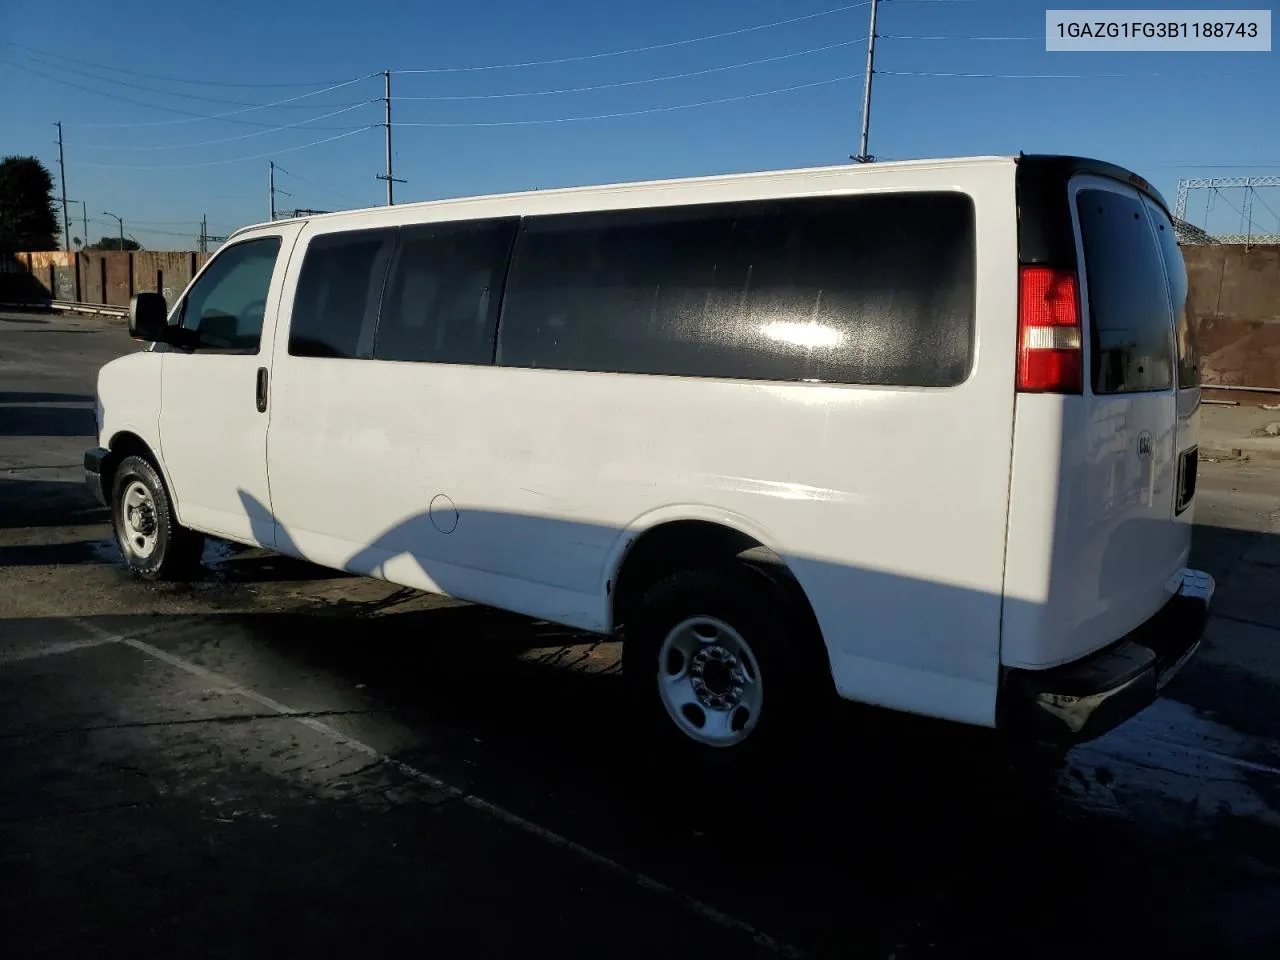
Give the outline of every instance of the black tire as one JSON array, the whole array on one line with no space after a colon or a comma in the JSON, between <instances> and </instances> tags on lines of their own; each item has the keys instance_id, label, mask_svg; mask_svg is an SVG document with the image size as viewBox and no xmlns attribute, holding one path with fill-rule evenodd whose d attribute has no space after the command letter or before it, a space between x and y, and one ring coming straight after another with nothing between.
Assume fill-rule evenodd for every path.
<instances>
[{"instance_id":1,"label":"black tire","mask_svg":"<svg viewBox=\"0 0 1280 960\"><path fill-rule=\"evenodd\" d=\"M127 568L138 578L149 581L177 580L189 578L198 568L204 545L204 536L180 526L175 518L167 488L157 470L147 459L137 455L126 457L116 469L112 483L111 514L113 529ZM154 533L154 543L148 553L136 539L126 521L125 493L136 484L141 484L150 498L150 527Z\"/></svg>"},{"instance_id":2,"label":"black tire","mask_svg":"<svg viewBox=\"0 0 1280 960\"><path fill-rule=\"evenodd\" d=\"M829 708L830 676L820 639L814 636L789 595L775 581L744 563L735 563L724 567L677 572L653 584L623 635L623 670L634 713L642 719L645 735L664 750L676 750L697 763L739 767L777 760L801 744L794 738L812 736L814 727L803 730L805 718L813 718ZM676 626L694 617L713 618L732 628L747 643L759 669L764 694L754 726L742 741L726 745L711 745L694 739L672 715L658 689L661 671L673 669L659 662L664 642ZM701 706L692 707L695 718Z\"/></svg>"}]
</instances>

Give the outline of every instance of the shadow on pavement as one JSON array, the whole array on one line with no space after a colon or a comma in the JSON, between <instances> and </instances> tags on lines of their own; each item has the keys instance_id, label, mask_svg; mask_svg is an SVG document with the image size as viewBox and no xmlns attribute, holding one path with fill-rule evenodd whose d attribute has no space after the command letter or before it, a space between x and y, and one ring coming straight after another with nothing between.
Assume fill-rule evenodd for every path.
<instances>
[{"instance_id":1,"label":"shadow on pavement","mask_svg":"<svg viewBox=\"0 0 1280 960\"><path fill-rule=\"evenodd\" d=\"M19 437L91 437L96 429L95 412L89 407L47 407L11 404L0 408L0 436Z\"/></svg>"},{"instance_id":2,"label":"shadow on pavement","mask_svg":"<svg viewBox=\"0 0 1280 960\"><path fill-rule=\"evenodd\" d=\"M693 766L656 745L628 710L618 674L591 666L599 638L471 605L396 613L384 603L361 610L170 618L147 627L146 642L290 706L335 714L325 723L411 766L488 800L821 956L1113 956L1134 949L1231 957L1265 942L1277 923L1257 906L1280 887L1237 862L1241 842L1256 863L1275 862L1275 839L1239 823L1231 847L1217 848L1196 835L1156 831L1079 807L1064 793L1062 768L1046 759L1013 763L989 733L854 707L773 768L742 773ZM272 726L251 739L224 740L221 723L182 742L184 764L198 756L211 781L231 783L228 807L270 810L285 829L253 831L243 845L219 840L217 862L239 862L249 887L285 876L320 818L325 824L294 883L328 906L322 926L345 943L374 915L400 929L430 937L442 920L428 908L417 919L380 912L439 869L429 858L372 858L362 837L419 850L430 825L393 810L355 831L342 800L291 812L274 807L282 785L245 780L238 766L248 753L288 750L305 728ZM22 840L29 859L78 857L130 888L150 889L180 861L198 860L214 828L159 798L154 809L134 825L138 838L91 849L101 838ZM137 651L127 651L130 666L57 679L49 710L74 717L79 684L93 683L89 696L110 704L156 686L170 666L152 661L141 676ZM183 872L197 914L224 918L211 942L226 943L244 896L215 887L220 870ZM61 766L48 745L23 760L0 735L0 755L13 782ZM156 922L156 904L136 897L120 904L119 929ZM114 761L149 770L164 749L156 732ZM286 911L276 915L273 937L290 932L309 943L315 921ZM138 630L138 618L102 617L93 623L112 634ZM465 870L452 876L485 902L494 892ZM562 909L535 886L524 895L543 912ZM346 891L380 889L382 908ZM20 688L0 685L10 718ZM499 875L526 868L497 859L487 865ZM20 621L15 630L40 629L39 621Z\"/></svg>"},{"instance_id":3,"label":"shadow on pavement","mask_svg":"<svg viewBox=\"0 0 1280 960\"><path fill-rule=\"evenodd\" d=\"M61 481L0 476L0 529L65 527L105 522L109 515L106 508L98 504L81 482ZM20 557L16 555L8 562L21 563Z\"/></svg>"},{"instance_id":4,"label":"shadow on pavement","mask_svg":"<svg viewBox=\"0 0 1280 960\"><path fill-rule=\"evenodd\" d=\"M63 393L53 392L6 391L0 391L0 405L9 404L34 403L85 403L92 404L96 398L91 394Z\"/></svg>"},{"instance_id":5,"label":"shadow on pavement","mask_svg":"<svg viewBox=\"0 0 1280 960\"><path fill-rule=\"evenodd\" d=\"M219 557L211 564L206 563L204 577L228 584L248 584L278 582L295 582L340 579L350 577L347 573L318 566L307 561L270 551L219 542Z\"/></svg>"}]
</instances>

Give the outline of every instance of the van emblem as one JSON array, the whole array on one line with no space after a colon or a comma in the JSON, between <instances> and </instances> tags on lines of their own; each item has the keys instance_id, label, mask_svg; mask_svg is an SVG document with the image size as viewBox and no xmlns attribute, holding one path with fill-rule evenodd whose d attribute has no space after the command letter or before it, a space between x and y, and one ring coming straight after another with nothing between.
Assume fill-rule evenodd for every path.
<instances>
[{"instance_id":1,"label":"van emblem","mask_svg":"<svg viewBox=\"0 0 1280 960\"><path fill-rule=\"evenodd\" d=\"M1144 431L1138 436L1137 447L1138 456L1142 459L1150 458L1152 452L1152 438L1150 432Z\"/></svg>"}]
</instances>

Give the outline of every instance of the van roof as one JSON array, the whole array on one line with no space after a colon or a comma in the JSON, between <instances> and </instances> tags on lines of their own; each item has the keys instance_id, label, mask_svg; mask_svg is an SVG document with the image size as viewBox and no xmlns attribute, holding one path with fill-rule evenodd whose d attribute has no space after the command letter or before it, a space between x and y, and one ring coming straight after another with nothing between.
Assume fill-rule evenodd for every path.
<instances>
[{"instance_id":1,"label":"van roof","mask_svg":"<svg viewBox=\"0 0 1280 960\"><path fill-rule=\"evenodd\" d=\"M434 209L455 204L529 197L588 195L618 190L658 189L676 186L764 180L843 171L871 170L882 171L886 168L937 168L1018 163L1031 161L1037 166L1074 172L1089 172L1130 182L1151 193L1159 203L1167 208L1165 201L1145 180L1125 169L1102 161L1072 156L1019 154L885 161L878 161L870 165L842 164L643 181L633 181L517 191L493 194L481 194L397 204L397 212ZM244 232L279 224L338 220L365 213L385 212L386 206L374 206L249 224L233 231L228 240Z\"/></svg>"}]
</instances>

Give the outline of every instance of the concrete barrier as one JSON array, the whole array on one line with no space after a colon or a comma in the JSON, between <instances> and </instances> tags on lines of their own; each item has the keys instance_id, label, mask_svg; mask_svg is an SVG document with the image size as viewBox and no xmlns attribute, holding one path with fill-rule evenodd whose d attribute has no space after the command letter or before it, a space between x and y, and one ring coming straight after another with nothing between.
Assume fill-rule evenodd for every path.
<instances>
[{"instance_id":1,"label":"concrete barrier","mask_svg":"<svg viewBox=\"0 0 1280 960\"><path fill-rule=\"evenodd\" d=\"M84 303L106 304L107 277L106 260L109 254L96 251L88 251L77 254L77 270L80 286L80 295L78 299ZM118 253L114 256L128 256Z\"/></svg>"},{"instance_id":2,"label":"concrete barrier","mask_svg":"<svg viewBox=\"0 0 1280 960\"><path fill-rule=\"evenodd\" d=\"M1186 245L1181 248L1187 264L1189 283L1188 311L1195 327L1202 359L1202 379L1206 384L1280 388L1280 246L1206 245Z\"/></svg>"},{"instance_id":3,"label":"concrete barrier","mask_svg":"<svg viewBox=\"0 0 1280 960\"><path fill-rule=\"evenodd\" d=\"M33 278L37 279L43 288L48 290L53 299L68 300L78 300L77 279L75 265L76 254L70 252L54 251L52 252L33 252L28 254L28 268Z\"/></svg>"},{"instance_id":4,"label":"concrete barrier","mask_svg":"<svg viewBox=\"0 0 1280 960\"><path fill-rule=\"evenodd\" d=\"M207 255L186 251L137 251L132 254L133 292L151 291L163 294L169 304L173 304L189 283L197 268L197 257L202 264Z\"/></svg>"}]
</instances>

